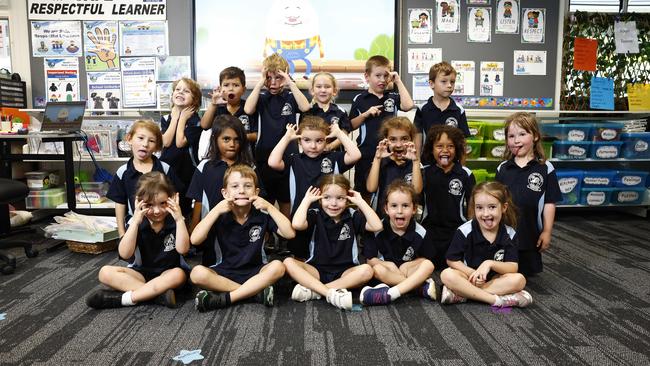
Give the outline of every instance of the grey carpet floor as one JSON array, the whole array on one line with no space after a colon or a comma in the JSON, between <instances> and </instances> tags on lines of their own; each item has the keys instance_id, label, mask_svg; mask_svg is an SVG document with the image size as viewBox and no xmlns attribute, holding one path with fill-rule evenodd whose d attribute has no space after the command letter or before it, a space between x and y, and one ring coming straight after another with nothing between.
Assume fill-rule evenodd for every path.
<instances>
[{"instance_id":1,"label":"grey carpet floor","mask_svg":"<svg viewBox=\"0 0 650 366\"><path fill-rule=\"evenodd\" d=\"M343 312L332 307L323 300L297 304L289 299L291 283L284 279L277 287L275 308L266 308L259 304L247 303L208 313L198 313L189 299L177 310L154 305L98 311L86 308L83 297L98 287L97 272L102 265L119 263L114 252L95 256L75 253L64 249L51 253L42 253L35 259L20 258L16 274L0 277L0 315L0 358L0 365L138 365L183 364L172 359L183 350L200 350L204 359L191 363L209 365L383 365L388 364L469 365L522 364L649 365L650 361L650 228L648 220L625 215L602 213L582 215L569 212L561 214L555 228L552 248L545 256L545 272L529 280L527 288L535 299L530 308L497 312L489 306L476 303L444 306L412 296L403 297L390 306L365 308L356 312Z\"/></svg>"}]
</instances>

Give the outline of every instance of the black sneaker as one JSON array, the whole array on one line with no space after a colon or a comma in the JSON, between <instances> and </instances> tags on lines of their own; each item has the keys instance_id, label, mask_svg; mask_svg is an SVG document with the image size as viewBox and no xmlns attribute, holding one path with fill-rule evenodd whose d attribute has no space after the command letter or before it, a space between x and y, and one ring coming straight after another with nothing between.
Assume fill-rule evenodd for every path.
<instances>
[{"instance_id":1,"label":"black sneaker","mask_svg":"<svg viewBox=\"0 0 650 366\"><path fill-rule=\"evenodd\" d=\"M268 307L273 307L274 305L274 290L273 286L268 286L260 292L259 293L255 295L255 298L256 302L260 303Z\"/></svg>"},{"instance_id":2,"label":"black sneaker","mask_svg":"<svg viewBox=\"0 0 650 366\"><path fill-rule=\"evenodd\" d=\"M165 306L169 308L176 308L176 302L175 293L173 289L169 289L154 299L154 303Z\"/></svg>"},{"instance_id":3,"label":"black sneaker","mask_svg":"<svg viewBox=\"0 0 650 366\"><path fill-rule=\"evenodd\" d=\"M205 290L200 290L197 294L195 298L195 307L198 311L203 312L227 307L226 293L209 291Z\"/></svg>"},{"instance_id":4,"label":"black sneaker","mask_svg":"<svg viewBox=\"0 0 650 366\"><path fill-rule=\"evenodd\" d=\"M122 307L121 301L123 292L120 292L108 290L99 290L92 293L85 299L87 306L95 309L99 309L114 308Z\"/></svg>"}]
</instances>

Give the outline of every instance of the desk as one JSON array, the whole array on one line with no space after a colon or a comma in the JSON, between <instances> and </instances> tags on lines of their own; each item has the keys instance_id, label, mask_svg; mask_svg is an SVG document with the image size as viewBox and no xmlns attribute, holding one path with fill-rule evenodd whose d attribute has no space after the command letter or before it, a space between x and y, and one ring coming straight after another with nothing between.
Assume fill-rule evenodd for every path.
<instances>
[{"instance_id":1,"label":"desk","mask_svg":"<svg viewBox=\"0 0 650 366\"><path fill-rule=\"evenodd\" d=\"M11 161L35 160L52 161L64 161L64 172L66 187L68 210L76 210L76 200L74 178L74 166L73 141L80 141L83 139L80 134L67 134L56 135L48 134L30 134L24 135L0 134L0 177L11 179ZM64 154L17 154L11 152L11 144L18 142L25 143L28 138L38 138L45 142L63 142L64 150Z\"/></svg>"}]
</instances>

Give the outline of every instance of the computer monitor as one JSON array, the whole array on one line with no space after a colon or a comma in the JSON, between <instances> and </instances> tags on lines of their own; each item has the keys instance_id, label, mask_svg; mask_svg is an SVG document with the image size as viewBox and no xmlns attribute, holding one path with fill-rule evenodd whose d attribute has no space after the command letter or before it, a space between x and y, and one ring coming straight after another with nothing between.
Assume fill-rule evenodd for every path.
<instances>
[{"instance_id":1,"label":"computer monitor","mask_svg":"<svg viewBox=\"0 0 650 366\"><path fill-rule=\"evenodd\" d=\"M71 101L69 102L48 102L45 108L44 117L42 123L41 131L58 131L68 133L81 130L81 126L86 106L86 101Z\"/></svg>"}]
</instances>

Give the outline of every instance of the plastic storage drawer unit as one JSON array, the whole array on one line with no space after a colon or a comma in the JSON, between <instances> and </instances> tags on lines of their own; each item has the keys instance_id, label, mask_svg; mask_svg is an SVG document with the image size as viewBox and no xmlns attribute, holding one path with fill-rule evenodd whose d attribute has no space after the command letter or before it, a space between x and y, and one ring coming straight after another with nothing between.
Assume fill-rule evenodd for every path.
<instances>
[{"instance_id":1,"label":"plastic storage drawer unit","mask_svg":"<svg viewBox=\"0 0 650 366\"><path fill-rule=\"evenodd\" d=\"M615 188L602 187L600 188L581 188L581 197L580 202L582 205L595 206L602 206L610 204L611 200L611 196Z\"/></svg>"},{"instance_id":2,"label":"plastic storage drawer unit","mask_svg":"<svg viewBox=\"0 0 650 366\"><path fill-rule=\"evenodd\" d=\"M31 190L42 190L50 188L50 178L48 172L40 171L35 171L33 172L25 172L25 176L28 188Z\"/></svg>"},{"instance_id":3,"label":"plastic storage drawer unit","mask_svg":"<svg viewBox=\"0 0 650 366\"><path fill-rule=\"evenodd\" d=\"M81 185L76 185L75 189L76 199L76 203L84 203L95 204L103 202L105 200L105 196L108 190L107 188L107 184L102 182L82 182Z\"/></svg>"},{"instance_id":4,"label":"plastic storage drawer unit","mask_svg":"<svg viewBox=\"0 0 650 366\"><path fill-rule=\"evenodd\" d=\"M486 140L494 140L502 142L506 140L506 136L504 128L504 123L500 122L487 122L484 126L484 136Z\"/></svg>"},{"instance_id":5,"label":"plastic storage drawer unit","mask_svg":"<svg viewBox=\"0 0 650 366\"><path fill-rule=\"evenodd\" d=\"M622 157L629 159L650 159L650 132L638 132L634 133L621 133L621 141L623 141Z\"/></svg>"},{"instance_id":6,"label":"plastic storage drawer unit","mask_svg":"<svg viewBox=\"0 0 650 366\"><path fill-rule=\"evenodd\" d=\"M482 140L466 140L466 144L465 148L466 158L469 159L476 159L480 157L481 153L481 149L483 142Z\"/></svg>"},{"instance_id":7,"label":"plastic storage drawer unit","mask_svg":"<svg viewBox=\"0 0 650 366\"><path fill-rule=\"evenodd\" d=\"M614 182L614 186L619 187L646 187L647 178L650 173L645 171L618 171Z\"/></svg>"},{"instance_id":8,"label":"plastic storage drawer unit","mask_svg":"<svg viewBox=\"0 0 650 366\"><path fill-rule=\"evenodd\" d=\"M570 141L588 141L591 135L592 124L582 123L575 123L571 124L542 124L541 126L542 134L544 135L553 137L559 140Z\"/></svg>"},{"instance_id":9,"label":"plastic storage drawer unit","mask_svg":"<svg viewBox=\"0 0 650 366\"><path fill-rule=\"evenodd\" d=\"M565 160L581 160L586 159L589 155L590 148L591 146L591 142L565 141L555 141L553 144L553 157L558 159Z\"/></svg>"},{"instance_id":10,"label":"plastic storage drawer unit","mask_svg":"<svg viewBox=\"0 0 650 366\"><path fill-rule=\"evenodd\" d=\"M628 188L614 188L611 198L611 202L615 204L624 204L633 205L640 204L643 202L646 192L646 187L630 187Z\"/></svg>"},{"instance_id":11,"label":"plastic storage drawer unit","mask_svg":"<svg viewBox=\"0 0 650 366\"><path fill-rule=\"evenodd\" d=\"M591 132L592 141L619 141L624 125L620 123L594 123Z\"/></svg>"},{"instance_id":12,"label":"plastic storage drawer unit","mask_svg":"<svg viewBox=\"0 0 650 366\"><path fill-rule=\"evenodd\" d=\"M599 187L613 187L614 183L617 173L617 171L611 170L589 170L589 171L583 171L582 188Z\"/></svg>"},{"instance_id":13,"label":"plastic storage drawer unit","mask_svg":"<svg viewBox=\"0 0 650 366\"><path fill-rule=\"evenodd\" d=\"M590 153L590 157L593 159L615 159L619 158L623 143L619 141L594 141L591 146Z\"/></svg>"},{"instance_id":14,"label":"plastic storage drawer unit","mask_svg":"<svg viewBox=\"0 0 650 366\"><path fill-rule=\"evenodd\" d=\"M584 172L580 170L556 170L556 174L562 195L562 200L559 204L571 205L578 204L580 198L580 194Z\"/></svg>"},{"instance_id":15,"label":"plastic storage drawer unit","mask_svg":"<svg viewBox=\"0 0 650 366\"><path fill-rule=\"evenodd\" d=\"M27 209L51 208L55 208L59 205L66 202L66 194L63 188L54 188L50 189L35 191L30 191L29 195L25 199Z\"/></svg>"},{"instance_id":16,"label":"plastic storage drawer unit","mask_svg":"<svg viewBox=\"0 0 650 366\"><path fill-rule=\"evenodd\" d=\"M484 132L485 124L484 122L474 121L468 121L468 126L470 133L470 137L467 139L478 140L482 141L484 138Z\"/></svg>"},{"instance_id":17,"label":"plastic storage drawer unit","mask_svg":"<svg viewBox=\"0 0 650 366\"><path fill-rule=\"evenodd\" d=\"M502 159L506 148L504 141L488 140L484 140L482 147L482 155L488 159Z\"/></svg>"}]
</instances>

